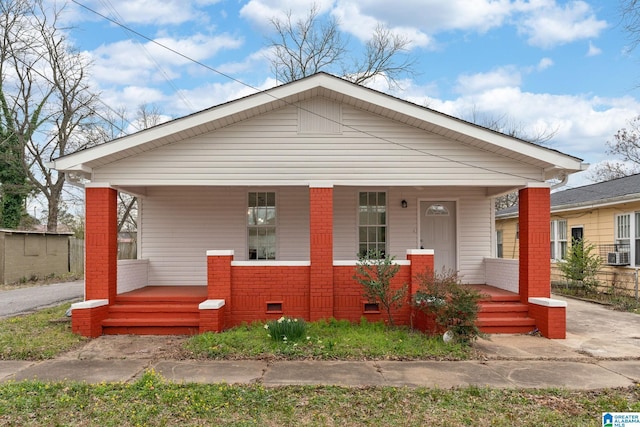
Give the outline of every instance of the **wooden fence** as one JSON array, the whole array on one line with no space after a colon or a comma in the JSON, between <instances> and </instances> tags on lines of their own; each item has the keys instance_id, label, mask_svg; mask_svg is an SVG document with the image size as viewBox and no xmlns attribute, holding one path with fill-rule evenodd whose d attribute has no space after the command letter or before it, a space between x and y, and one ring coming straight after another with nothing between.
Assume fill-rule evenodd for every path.
<instances>
[{"instance_id":1,"label":"wooden fence","mask_svg":"<svg viewBox=\"0 0 640 427\"><path fill-rule=\"evenodd\" d=\"M78 239L74 237L69 237L69 272L76 274L84 274L84 240Z\"/></svg>"}]
</instances>

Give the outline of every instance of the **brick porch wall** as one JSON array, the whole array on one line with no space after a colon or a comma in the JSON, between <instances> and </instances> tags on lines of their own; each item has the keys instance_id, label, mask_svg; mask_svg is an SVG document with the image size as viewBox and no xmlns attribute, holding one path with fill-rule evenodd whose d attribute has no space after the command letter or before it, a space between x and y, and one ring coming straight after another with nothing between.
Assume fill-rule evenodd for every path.
<instances>
[{"instance_id":1,"label":"brick porch wall","mask_svg":"<svg viewBox=\"0 0 640 427\"><path fill-rule=\"evenodd\" d=\"M226 328L238 325L244 322L263 321L273 319L283 316L302 318L309 321L315 321L313 302L313 269L309 263L299 262L286 263L251 261L233 261L233 251L207 251L207 263L209 268L208 281L208 300L224 300L224 322L219 322ZM363 317L373 322L388 320L384 310L366 312L365 307L366 300L363 296L363 287L353 279L356 267L356 261L341 265L332 265L332 290L330 311L325 308L323 318L335 318L358 322ZM399 272L394 279L392 284L396 289L405 284L409 284L416 273L423 272L427 265L433 266L433 251L415 251L410 256L412 261L403 261ZM412 312L410 304L411 293L409 293L402 307L393 313L395 322L400 325L410 325L412 321ZM274 304L280 306L282 310L273 310Z\"/></svg>"}]
</instances>

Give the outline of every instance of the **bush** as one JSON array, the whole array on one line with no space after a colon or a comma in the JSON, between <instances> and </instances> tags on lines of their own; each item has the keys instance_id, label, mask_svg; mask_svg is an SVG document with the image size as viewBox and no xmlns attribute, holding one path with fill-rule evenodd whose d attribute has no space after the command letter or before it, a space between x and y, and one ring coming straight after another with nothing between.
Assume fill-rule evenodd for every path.
<instances>
[{"instance_id":1,"label":"bush","mask_svg":"<svg viewBox=\"0 0 640 427\"><path fill-rule=\"evenodd\" d=\"M597 255L592 253L595 249L594 244L588 244L582 240L574 240L565 257L566 258L557 265L570 286L581 288L585 294L593 291L598 285L597 275L602 265L602 259Z\"/></svg>"},{"instance_id":2,"label":"bush","mask_svg":"<svg viewBox=\"0 0 640 427\"><path fill-rule=\"evenodd\" d=\"M307 325L303 319L289 318L283 316L277 320L273 320L266 323L264 327L268 332L269 337L275 341L287 341L287 342L300 340L306 336Z\"/></svg>"},{"instance_id":3,"label":"bush","mask_svg":"<svg viewBox=\"0 0 640 427\"><path fill-rule=\"evenodd\" d=\"M479 308L478 303L482 295L474 289L463 285L455 270L444 270L440 273L430 270L415 276L419 284L419 289L413 297L413 306L428 314L434 315L436 323L442 328L451 332L456 341L463 344L468 344L476 340L481 332L476 324Z\"/></svg>"},{"instance_id":4,"label":"bush","mask_svg":"<svg viewBox=\"0 0 640 427\"><path fill-rule=\"evenodd\" d=\"M393 326L394 322L392 311L401 307L405 299L408 292L408 287L405 283L398 289L392 289L391 281L400 269L400 265L394 263L394 258L376 251L372 251L360 256L356 268L356 273L352 278L364 287L364 292L363 297L372 303L379 303L387 314L389 326Z\"/></svg>"}]
</instances>

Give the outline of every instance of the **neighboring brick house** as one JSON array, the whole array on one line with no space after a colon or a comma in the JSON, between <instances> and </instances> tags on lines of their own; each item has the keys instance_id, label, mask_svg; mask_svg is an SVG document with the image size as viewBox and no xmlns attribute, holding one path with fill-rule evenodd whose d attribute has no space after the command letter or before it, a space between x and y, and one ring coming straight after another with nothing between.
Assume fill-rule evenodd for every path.
<instances>
[{"instance_id":1,"label":"neighboring brick house","mask_svg":"<svg viewBox=\"0 0 640 427\"><path fill-rule=\"evenodd\" d=\"M635 269L640 267L640 174L629 176L589 185L553 192L550 197L550 255L552 262L552 278L560 278L561 274L556 266L558 261L563 259L573 239L582 239L595 247L594 253L602 258L603 264L600 279L603 283L612 284L632 290L635 285ZM517 206L496 213L497 253L502 258L519 258L518 232L519 221Z\"/></svg>"},{"instance_id":2,"label":"neighboring brick house","mask_svg":"<svg viewBox=\"0 0 640 427\"><path fill-rule=\"evenodd\" d=\"M394 256L402 267L394 285L410 282L415 293L414 275L429 267L457 269L467 284L500 285L503 267L495 264L494 196L519 189L522 206L521 262L514 269L515 301L532 317L526 327L538 325L546 336L564 337L564 307L549 298L549 181L584 169L581 159L532 144L322 73L199 112L110 142L56 159L52 166L86 187L86 301L73 306L73 330L91 337L103 333L157 333L220 330L248 321L269 319L285 315L314 320L328 317L379 320L385 317L362 297L362 288L352 278L358 254L374 248ZM119 263L116 254L116 195L119 190L139 197L138 259ZM408 303L395 314L400 324L410 324L413 313ZM502 318L492 321L496 331L508 332L518 322ZM188 300L195 305L195 314L178 304Z\"/></svg>"}]
</instances>

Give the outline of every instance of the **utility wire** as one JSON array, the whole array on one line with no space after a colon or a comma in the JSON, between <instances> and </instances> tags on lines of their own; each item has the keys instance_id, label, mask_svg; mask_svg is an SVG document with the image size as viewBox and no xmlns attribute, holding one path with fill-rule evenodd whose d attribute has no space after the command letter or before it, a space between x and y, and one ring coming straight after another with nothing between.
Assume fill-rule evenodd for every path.
<instances>
[{"instance_id":1,"label":"utility wire","mask_svg":"<svg viewBox=\"0 0 640 427\"><path fill-rule=\"evenodd\" d=\"M291 103L272 94L264 90L264 94L271 97L275 100L279 101L335 123L357 132L411 151L472 168L528 180L532 179L531 177L498 170L465 162L429 152L425 150L413 147L388 139L340 122L305 109L298 105ZM196 60L137 31L83 4L76 0L70 0L75 4L100 17L116 25L126 29L127 31L140 37L187 60L205 68L227 79L240 84L260 93L259 89L232 76L216 69L200 61Z\"/></svg>"}]
</instances>

